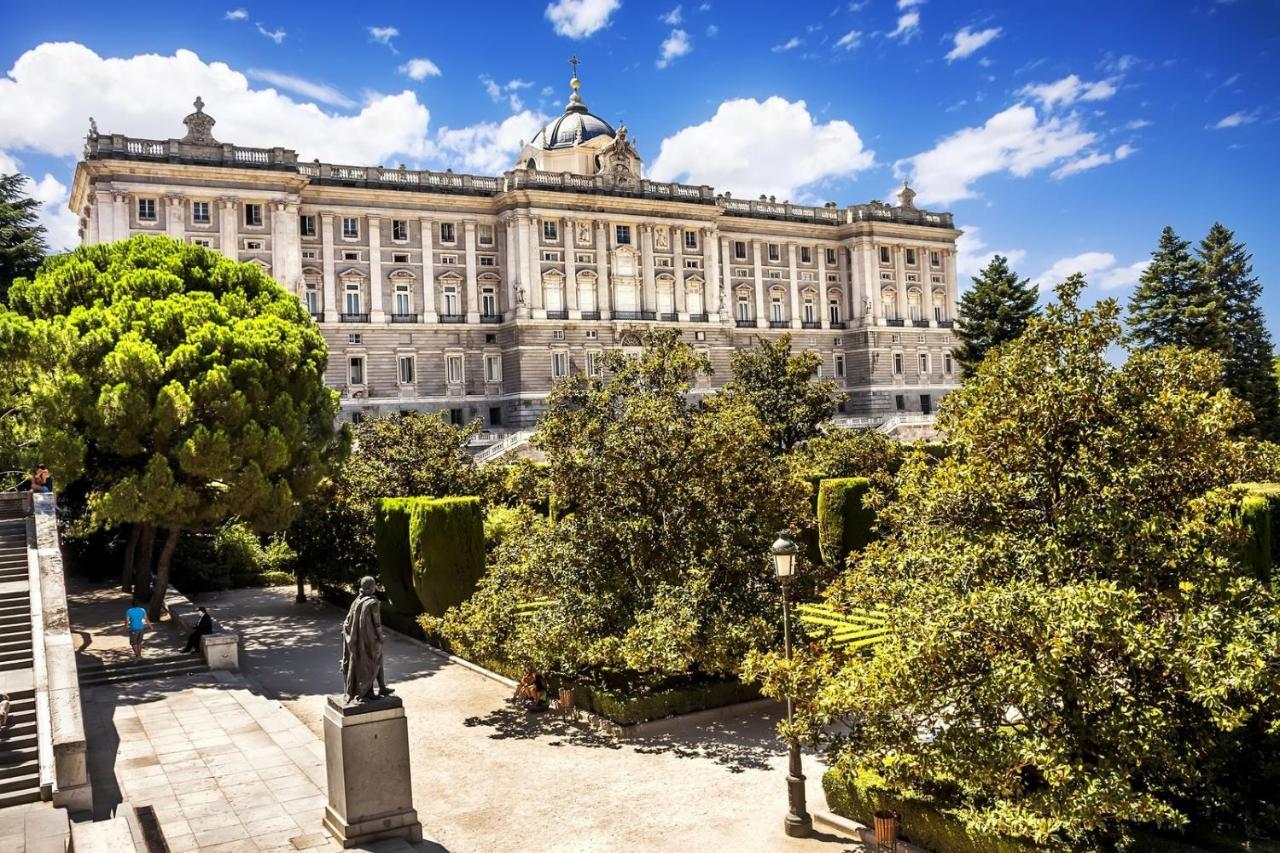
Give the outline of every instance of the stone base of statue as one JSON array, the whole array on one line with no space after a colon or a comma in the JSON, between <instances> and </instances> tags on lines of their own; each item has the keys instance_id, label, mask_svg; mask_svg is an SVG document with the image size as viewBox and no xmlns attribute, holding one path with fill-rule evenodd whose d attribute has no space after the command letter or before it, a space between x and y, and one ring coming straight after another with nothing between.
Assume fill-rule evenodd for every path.
<instances>
[{"instance_id":1,"label":"stone base of statue","mask_svg":"<svg viewBox=\"0 0 1280 853\"><path fill-rule=\"evenodd\" d=\"M401 838L414 842L422 840L422 829L412 802L407 722L401 697L393 696L348 705L339 697L330 696L324 714L324 726L328 789L328 802L322 822L344 848L360 846L382 839Z\"/></svg>"}]
</instances>

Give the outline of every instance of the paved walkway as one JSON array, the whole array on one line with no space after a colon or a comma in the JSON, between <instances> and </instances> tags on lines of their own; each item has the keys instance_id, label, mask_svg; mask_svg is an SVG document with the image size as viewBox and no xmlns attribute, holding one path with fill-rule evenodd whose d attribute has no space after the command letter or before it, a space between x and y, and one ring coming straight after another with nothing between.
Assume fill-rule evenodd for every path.
<instances>
[{"instance_id":1,"label":"paved walkway","mask_svg":"<svg viewBox=\"0 0 1280 853\"><path fill-rule=\"evenodd\" d=\"M797 851L862 851L862 846L830 834L797 841L783 836L786 754L773 732L776 716L760 715L712 724L681 734L621 742L558 721L553 715L529 716L508 707L509 688L433 654L408 638L389 631L385 663L388 680L405 702L413 762L414 803L426 831L452 853L501 853L505 851ZM231 625L243 638L242 666L316 735L321 737L324 696L341 688L338 666L341 610L318 602L294 604L292 588L235 591L201 597L215 617ZM824 808L818 762L806 757L810 810Z\"/></svg>"}]
</instances>

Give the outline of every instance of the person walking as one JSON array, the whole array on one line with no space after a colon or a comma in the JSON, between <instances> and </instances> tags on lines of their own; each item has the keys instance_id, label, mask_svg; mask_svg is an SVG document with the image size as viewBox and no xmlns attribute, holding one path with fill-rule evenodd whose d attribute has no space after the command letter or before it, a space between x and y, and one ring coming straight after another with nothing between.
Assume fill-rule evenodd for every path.
<instances>
[{"instance_id":1,"label":"person walking","mask_svg":"<svg viewBox=\"0 0 1280 853\"><path fill-rule=\"evenodd\" d=\"M139 599L135 598L132 607L127 610L126 617L129 633L129 641L133 651L135 660L141 659L144 634L147 622L147 612Z\"/></svg>"}]
</instances>

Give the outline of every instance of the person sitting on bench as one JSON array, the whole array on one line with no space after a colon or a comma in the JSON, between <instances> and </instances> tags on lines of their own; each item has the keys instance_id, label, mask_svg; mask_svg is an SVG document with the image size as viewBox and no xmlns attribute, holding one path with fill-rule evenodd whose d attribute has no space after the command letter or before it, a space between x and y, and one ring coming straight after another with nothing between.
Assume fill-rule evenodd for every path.
<instances>
[{"instance_id":1,"label":"person sitting on bench","mask_svg":"<svg viewBox=\"0 0 1280 853\"><path fill-rule=\"evenodd\" d=\"M212 620L205 607L198 607L201 616L194 630L189 634L186 645L183 649L183 653L191 653L199 651L201 637L212 633L213 629Z\"/></svg>"}]
</instances>

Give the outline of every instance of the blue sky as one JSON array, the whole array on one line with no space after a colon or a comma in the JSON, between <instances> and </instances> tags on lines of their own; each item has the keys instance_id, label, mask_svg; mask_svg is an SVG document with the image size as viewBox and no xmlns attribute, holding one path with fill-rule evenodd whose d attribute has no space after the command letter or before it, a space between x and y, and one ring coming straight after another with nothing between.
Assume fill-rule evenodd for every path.
<instances>
[{"instance_id":1,"label":"blue sky","mask_svg":"<svg viewBox=\"0 0 1280 853\"><path fill-rule=\"evenodd\" d=\"M996 250L1010 255L1021 273L1048 284L1079 268L1090 274L1094 294L1126 298L1165 223L1197 241L1216 217L1235 230L1253 252L1273 333L1280 332L1280 208L1273 197L1280 186L1280 0L959 4L940 0L866 0L862 2L640 2L636 0L558 0L547 2L466 4L190 3L157 8L143 4L7 4L0 17L0 169L19 167L32 177L56 242L74 236L74 219L61 210L90 114L102 131L158 138L177 136L194 95L203 95L222 141L294 147L303 157L358 164L384 163L494 173L509 167L519 143L563 108L572 54L582 58L583 97L596 114L628 126L652 177L708 184L751 197L763 192L799 202L847 204L888 197L906 176L925 207L953 211L965 235L961 268L970 271Z\"/></svg>"}]
</instances>

